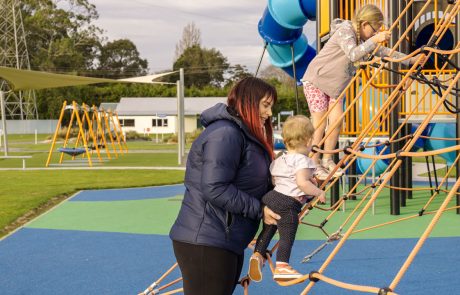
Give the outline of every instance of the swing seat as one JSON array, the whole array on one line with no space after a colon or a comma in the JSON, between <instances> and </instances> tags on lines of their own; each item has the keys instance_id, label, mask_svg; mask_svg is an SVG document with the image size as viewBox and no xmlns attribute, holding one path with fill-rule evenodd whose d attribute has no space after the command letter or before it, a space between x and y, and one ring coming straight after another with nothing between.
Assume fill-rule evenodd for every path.
<instances>
[{"instance_id":1,"label":"swing seat","mask_svg":"<svg viewBox=\"0 0 460 295\"><path fill-rule=\"evenodd\" d=\"M77 156L81 154L86 153L86 149L84 148L58 148L58 150L59 152L67 154L71 156Z\"/></svg>"},{"instance_id":2,"label":"swing seat","mask_svg":"<svg viewBox=\"0 0 460 295\"><path fill-rule=\"evenodd\" d=\"M103 144L98 144L97 147L97 149L104 149L105 147L105 145ZM96 150L96 146L94 145L92 145L88 147L90 150Z\"/></svg>"}]
</instances>

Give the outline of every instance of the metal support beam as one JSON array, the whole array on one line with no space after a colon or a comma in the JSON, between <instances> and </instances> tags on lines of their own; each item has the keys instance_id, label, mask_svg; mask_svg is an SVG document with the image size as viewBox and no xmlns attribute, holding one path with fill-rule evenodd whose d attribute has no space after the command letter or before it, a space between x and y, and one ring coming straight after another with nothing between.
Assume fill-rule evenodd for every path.
<instances>
[{"instance_id":1,"label":"metal support beam","mask_svg":"<svg viewBox=\"0 0 460 295\"><path fill-rule=\"evenodd\" d=\"M178 148L178 165L182 166L184 164L185 152L185 133L184 104L184 71L182 67L179 72L180 72L180 79L176 82L177 86L177 125L176 130L177 128Z\"/></svg>"},{"instance_id":2,"label":"metal support beam","mask_svg":"<svg viewBox=\"0 0 460 295\"><path fill-rule=\"evenodd\" d=\"M5 103L4 98L5 100L5 94L4 92L0 90L0 106L2 117L2 128L3 132L4 150L4 155L7 156L8 156L8 146L7 131L6 118Z\"/></svg>"},{"instance_id":3,"label":"metal support beam","mask_svg":"<svg viewBox=\"0 0 460 295\"><path fill-rule=\"evenodd\" d=\"M400 191L396 190L390 190L390 213L393 215L400 215L400 208L401 202L400 195ZM395 135L399 125L398 118L399 120L400 105L392 111L390 118L390 136ZM389 1L389 14L390 16L389 23L393 23L397 18L399 14L399 5L398 1ZM395 172L390 182L392 186L400 187L400 173L401 169L395 170ZM398 84L399 77L395 73L390 73L390 84ZM390 42L390 47L397 43L398 39L398 34L392 34ZM399 150L400 144L396 143L391 146L391 152L394 153ZM398 70L398 66L396 63L392 63L391 66L393 70Z\"/></svg>"},{"instance_id":4,"label":"metal support beam","mask_svg":"<svg viewBox=\"0 0 460 295\"><path fill-rule=\"evenodd\" d=\"M455 40L454 44L458 44L459 41L460 43L460 27L459 29L460 21L460 15L457 15L455 19L456 24L455 27ZM456 114L456 137L460 139L460 114ZM460 177L460 164L458 161L456 164L456 174L457 178ZM460 108L460 93L458 92L457 91L456 104L457 108ZM456 54L455 57L455 62L458 66L460 63L460 58L458 54ZM460 207L460 195L457 195L456 200L456 205ZM460 88L460 82L457 82L456 88ZM460 209L459 207L456 211L457 214L460 214ZM460 144L459 140L458 142L457 140L456 145ZM460 152L458 151L457 151L457 156Z\"/></svg>"}]
</instances>

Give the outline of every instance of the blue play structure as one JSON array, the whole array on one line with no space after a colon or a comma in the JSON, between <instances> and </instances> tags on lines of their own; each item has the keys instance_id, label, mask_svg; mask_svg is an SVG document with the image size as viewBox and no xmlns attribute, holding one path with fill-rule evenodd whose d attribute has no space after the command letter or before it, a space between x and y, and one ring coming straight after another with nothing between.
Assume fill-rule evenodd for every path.
<instances>
[{"instance_id":1,"label":"blue play structure","mask_svg":"<svg viewBox=\"0 0 460 295\"><path fill-rule=\"evenodd\" d=\"M435 138L456 138L456 123L430 123L421 134L424 136ZM453 146L456 144L454 140L443 140L419 138L416 142L412 150L413 152L421 149L425 151L436 150ZM372 161L371 159L358 158L357 163L358 173L362 173L371 165ZM375 172L377 175L384 172L389 164L389 160L380 160L376 162L375 168ZM446 164L450 166L454 163L456 156L456 152L442 153L439 156L446 160ZM385 145L376 147L367 149L363 151L363 153L373 155L371 154L379 155ZM411 133L414 134L419 126L419 124L413 124L412 126ZM383 154L389 154L389 148L387 148Z\"/></svg>"},{"instance_id":2,"label":"blue play structure","mask_svg":"<svg viewBox=\"0 0 460 295\"><path fill-rule=\"evenodd\" d=\"M456 123L436 123L431 126L427 133L429 137L448 138L456 138ZM426 150L435 150L450 147L456 145L456 141L452 140L446 140L426 139L423 148ZM455 160L456 156L456 152L454 150L453 152L445 153L439 155L444 158L448 166L451 166Z\"/></svg>"},{"instance_id":3,"label":"blue play structure","mask_svg":"<svg viewBox=\"0 0 460 295\"><path fill-rule=\"evenodd\" d=\"M259 22L258 27L259 33L266 43L270 61L273 65L282 69L292 77L295 77L299 82L305 72L309 64L316 54L316 50L308 44L307 37L302 33L302 29L308 20L316 20L316 0L300 0L296 1L282 0L269 0L268 5L264 12L263 16ZM295 69L295 74L294 76L293 62Z\"/></svg>"}]
</instances>

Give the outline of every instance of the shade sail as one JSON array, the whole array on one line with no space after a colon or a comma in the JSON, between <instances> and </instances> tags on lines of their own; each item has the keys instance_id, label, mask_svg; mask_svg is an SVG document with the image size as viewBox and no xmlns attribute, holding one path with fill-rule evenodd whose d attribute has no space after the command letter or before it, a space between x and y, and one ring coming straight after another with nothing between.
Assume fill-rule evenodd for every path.
<instances>
[{"instance_id":1,"label":"shade sail","mask_svg":"<svg viewBox=\"0 0 460 295\"><path fill-rule=\"evenodd\" d=\"M59 74L44 72L11 68L0 66L0 78L9 82L10 86L13 90L36 90L50 88L85 85L100 83L147 83L151 84L162 83L153 81L155 79L175 72L165 73L125 79L116 80L112 79L97 78L80 76L63 74Z\"/></svg>"},{"instance_id":2,"label":"shade sail","mask_svg":"<svg viewBox=\"0 0 460 295\"><path fill-rule=\"evenodd\" d=\"M160 82L154 81L155 79L168 75L179 72L180 71L172 71L174 72L169 72L153 75L143 76L130 78L120 79L116 81L118 81L128 83L139 83L166 84L173 84L175 85L177 83Z\"/></svg>"}]
</instances>

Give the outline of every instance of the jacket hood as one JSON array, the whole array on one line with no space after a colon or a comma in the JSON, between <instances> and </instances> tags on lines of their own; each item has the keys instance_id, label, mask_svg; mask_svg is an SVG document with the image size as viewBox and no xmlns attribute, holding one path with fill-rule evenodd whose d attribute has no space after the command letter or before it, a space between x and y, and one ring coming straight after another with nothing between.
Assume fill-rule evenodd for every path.
<instances>
[{"instance_id":1,"label":"jacket hood","mask_svg":"<svg viewBox=\"0 0 460 295\"><path fill-rule=\"evenodd\" d=\"M348 20L345 20L337 18L338 19L334 19L331 23L330 32L330 36L331 36L339 29L344 26L351 27L353 27L352 22Z\"/></svg>"},{"instance_id":2,"label":"jacket hood","mask_svg":"<svg viewBox=\"0 0 460 295\"><path fill-rule=\"evenodd\" d=\"M202 112L201 117L200 119L203 126L206 127L210 125L212 123L216 121L224 119L227 120L234 122L241 127L242 122L238 119L231 115L228 110L226 105L222 103L218 103L212 107Z\"/></svg>"},{"instance_id":3,"label":"jacket hood","mask_svg":"<svg viewBox=\"0 0 460 295\"><path fill-rule=\"evenodd\" d=\"M227 105L223 103L218 103L212 107L202 112L200 120L202 125L205 127L209 126L212 123L219 120L227 120L233 122L240 127L246 136L258 144L265 149L265 146L251 133L247 127L238 116L237 114L231 114L229 109Z\"/></svg>"}]
</instances>

